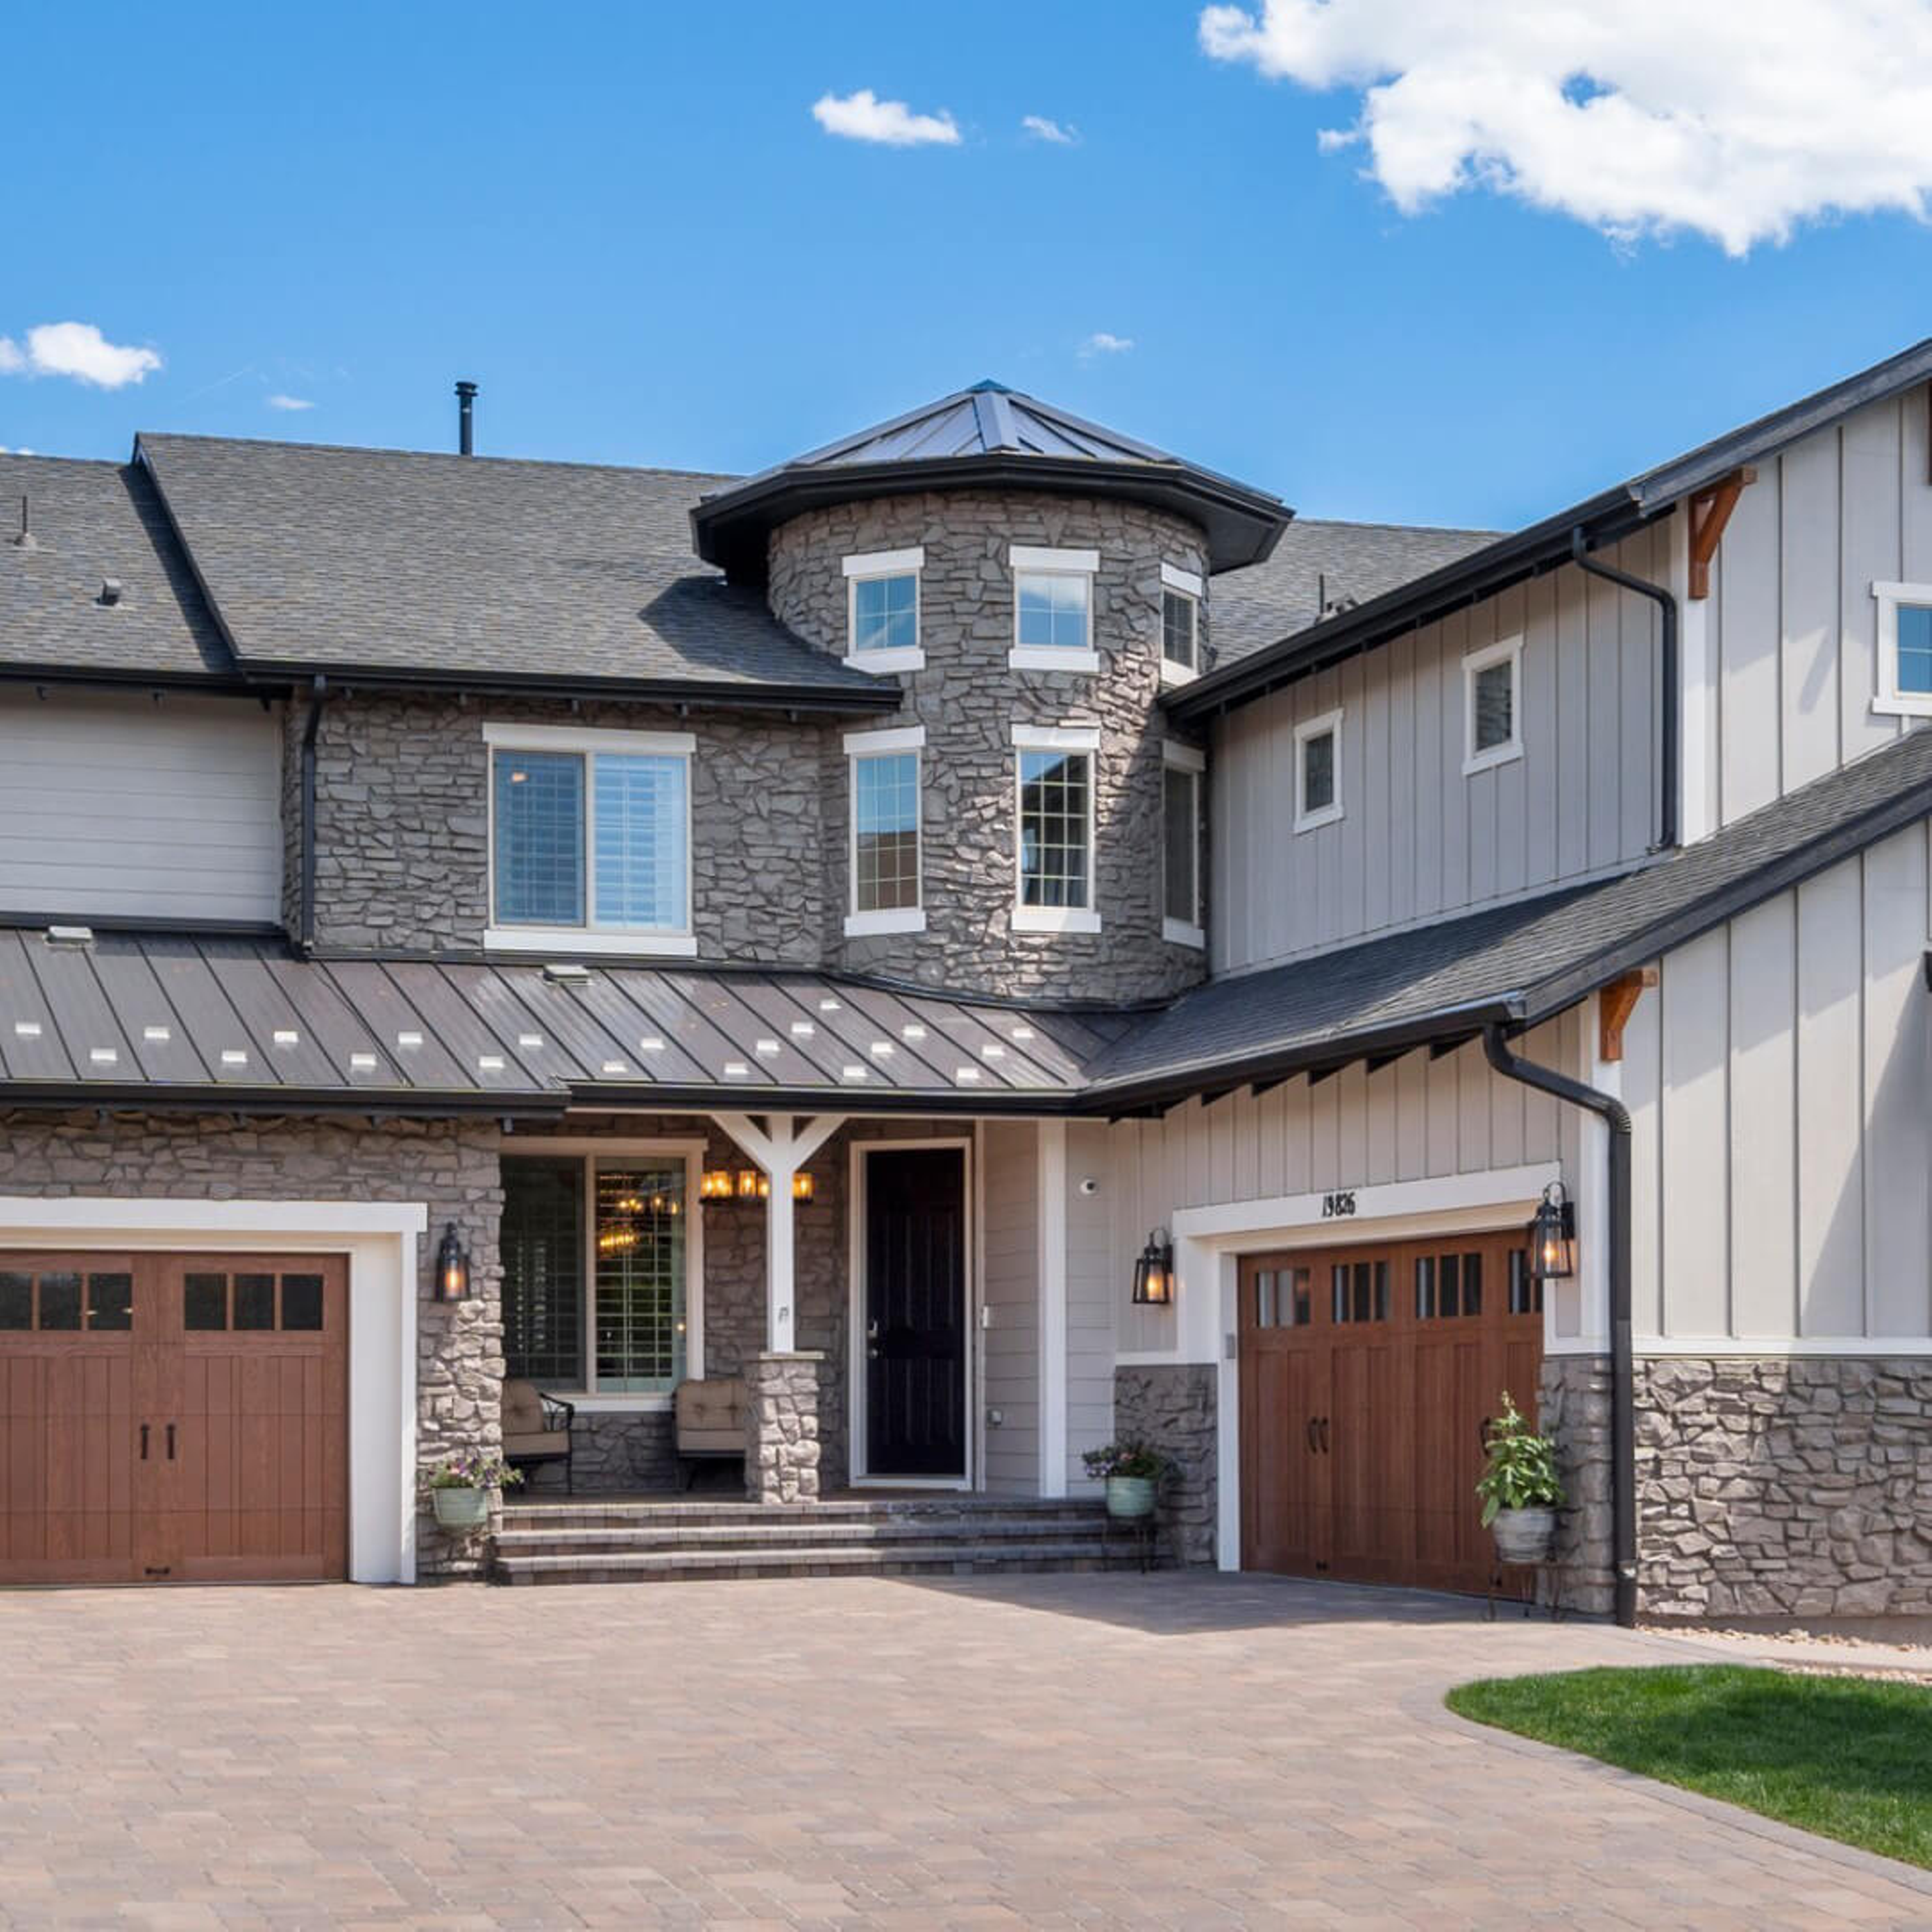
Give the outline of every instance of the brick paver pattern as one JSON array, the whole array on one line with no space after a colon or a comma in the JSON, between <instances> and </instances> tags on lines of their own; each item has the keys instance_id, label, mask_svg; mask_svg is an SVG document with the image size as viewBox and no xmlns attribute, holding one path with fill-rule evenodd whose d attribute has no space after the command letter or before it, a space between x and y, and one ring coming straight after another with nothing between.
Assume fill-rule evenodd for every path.
<instances>
[{"instance_id":1,"label":"brick paver pattern","mask_svg":"<svg viewBox=\"0 0 1932 1932\"><path fill-rule=\"evenodd\" d=\"M1464 1725L1440 1712L1442 1690L1469 1676L1665 1656L1663 1642L1580 1623L1480 1618L1480 1605L1268 1580L1114 1574L917 1582L850 1578L534 1590L302 1588L0 1592L0 1924L152 1928L304 1927L1088 1928L1893 1927L1932 1925L1932 1886L1913 1874Z\"/></svg>"}]
</instances>

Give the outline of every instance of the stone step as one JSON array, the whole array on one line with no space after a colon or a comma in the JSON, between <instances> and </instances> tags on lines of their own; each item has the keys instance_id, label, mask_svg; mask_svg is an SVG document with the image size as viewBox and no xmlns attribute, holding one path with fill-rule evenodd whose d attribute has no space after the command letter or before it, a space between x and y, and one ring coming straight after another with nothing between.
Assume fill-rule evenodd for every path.
<instances>
[{"instance_id":1,"label":"stone step","mask_svg":"<svg viewBox=\"0 0 1932 1932\"><path fill-rule=\"evenodd\" d=\"M601 1526L504 1525L496 1539L500 1555L622 1550L745 1548L764 1550L934 1542L994 1548L1016 1542L1100 1543L1106 1521L1100 1514L1050 1520L974 1513L956 1516L851 1521L734 1521L724 1523L625 1522Z\"/></svg>"},{"instance_id":2,"label":"stone step","mask_svg":"<svg viewBox=\"0 0 1932 1932\"><path fill-rule=\"evenodd\" d=\"M914 1502L838 1500L791 1504L667 1501L601 1502L594 1498L553 1504L505 1503L500 1519L503 1528L722 1526L741 1523L827 1522L970 1522L1019 1517L1045 1524L1100 1522L1105 1516L1101 1504L1078 1501L1038 1503L1023 1499L1000 1502L963 1502L956 1498Z\"/></svg>"},{"instance_id":3,"label":"stone step","mask_svg":"<svg viewBox=\"0 0 1932 1932\"><path fill-rule=\"evenodd\" d=\"M1106 1558L1095 1542L1046 1540L1000 1545L994 1554L947 1542L894 1544L882 1547L841 1545L794 1551L730 1550L499 1556L498 1576L512 1585L666 1582L703 1579L802 1577L850 1574L974 1575L1006 1572L1093 1570L1106 1567ZM1120 1561L1131 1562L1131 1556L1123 1550Z\"/></svg>"}]
</instances>

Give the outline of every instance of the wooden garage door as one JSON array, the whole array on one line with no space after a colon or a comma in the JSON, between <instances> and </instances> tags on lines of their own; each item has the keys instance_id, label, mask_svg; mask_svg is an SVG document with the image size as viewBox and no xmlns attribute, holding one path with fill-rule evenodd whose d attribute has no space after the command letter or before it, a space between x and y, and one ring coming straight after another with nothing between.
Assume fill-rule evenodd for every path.
<instances>
[{"instance_id":1,"label":"wooden garage door","mask_svg":"<svg viewBox=\"0 0 1932 1932\"><path fill-rule=\"evenodd\" d=\"M1243 1564L1253 1568L1462 1592L1488 1588L1496 1568L1473 1488L1483 1465L1482 1432L1506 1389L1528 1413L1533 1410L1541 1356L1541 1285L1530 1279L1520 1233L1448 1236L1397 1244L1253 1256L1242 1262L1240 1288ZM1503 1587L1526 1590L1527 1574L1510 1572Z\"/></svg>"},{"instance_id":2,"label":"wooden garage door","mask_svg":"<svg viewBox=\"0 0 1932 1932\"><path fill-rule=\"evenodd\" d=\"M346 1268L340 1257L0 1252L0 1582L252 1580L337 1578L346 1572Z\"/></svg>"}]
</instances>

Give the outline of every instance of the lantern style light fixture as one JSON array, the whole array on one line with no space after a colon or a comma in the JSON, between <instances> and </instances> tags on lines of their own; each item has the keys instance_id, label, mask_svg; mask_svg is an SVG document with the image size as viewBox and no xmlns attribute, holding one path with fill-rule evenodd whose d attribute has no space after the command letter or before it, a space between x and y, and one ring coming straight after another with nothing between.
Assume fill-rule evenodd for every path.
<instances>
[{"instance_id":1,"label":"lantern style light fixture","mask_svg":"<svg viewBox=\"0 0 1932 1932\"><path fill-rule=\"evenodd\" d=\"M733 1176L728 1169L710 1169L704 1172L701 1176L699 1190L700 1199L707 1202L728 1200L733 1197L734 1191Z\"/></svg>"},{"instance_id":2,"label":"lantern style light fixture","mask_svg":"<svg viewBox=\"0 0 1932 1932\"><path fill-rule=\"evenodd\" d=\"M791 1192L794 1201L808 1203L813 1199L814 1192L814 1178L809 1172L800 1168L793 1176Z\"/></svg>"},{"instance_id":3,"label":"lantern style light fixture","mask_svg":"<svg viewBox=\"0 0 1932 1932\"><path fill-rule=\"evenodd\" d=\"M1172 1303L1174 1293L1174 1257L1172 1240L1165 1227L1151 1230L1146 1244L1135 1264L1132 1300L1136 1305L1167 1306Z\"/></svg>"},{"instance_id":4,"label":"lantern style light fixture","mask_svg":"<svg viewBox=\"0 0 1932 1932\"><path fill-rule=\"evenodd\" d=\"M1574 1207L1559 1180L1547 1185L1528 1229L1530 1273L1534 1279L1544 1282L1572 1278L1576 1270L1576 1226Z\"/></svg>"},{"instance_id":5,"label":"lantern style light fixture","mask_svg":"<svg viewBox=\"0 0 1932 1932\"><path fill-rule=\"evenodd\" d=\"M736 1195L740 1201L760 1198L760 1181L764 1178L759 1170L753 1168L738 1169L736 1178Z\"/></svg>"},{"instance_id":6,"label":"lantern style light fixture","mask_svg":"<svg viewBox=\"0 0 1932 1932\"><path fill-rule=\"evenodd\" d=\"M436 1273L436 1298L444 1301L457 1301L467 1298L470 1288L470 1262L452 1222L448 1222L437 1252Z\"/></svg>"}]
</instances>

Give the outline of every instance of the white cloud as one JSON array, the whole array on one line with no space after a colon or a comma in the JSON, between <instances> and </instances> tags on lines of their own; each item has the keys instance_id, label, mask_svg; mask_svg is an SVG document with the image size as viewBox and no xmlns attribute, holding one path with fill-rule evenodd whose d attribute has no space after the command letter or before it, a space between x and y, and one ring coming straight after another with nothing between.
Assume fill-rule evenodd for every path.
<instances>
[{"instance_id":1,"label":"white cloud","mask_svg":"<svg viewBox=\"0 0 1932 1932\"><path fill-rule=\"evenodd\" d=\"M1082 359L1090 359L1096 356L1124 354L1134 347L1133 339L1102 331L1091 334L1082 342L1078 352Z\"/></svg>"},{"instance_id":2,"label":"white cloud","mask_svg":"<svg viewBox=\"0 0 1932 1932\"><path fill-rule=\"evenodd\" d=\"M1078 130L1068 124L1063 124L1047 116L1029 114L1023 117L1021 125L1024 132L1038 140L1053 145L1069 146L1077 145L1079 139Z\"/></svg>"},{"instance_id":3,"label":"white cloud","mask_svg":"<svg viewBox=\"0 0 1932 1932\"><path fill-rule=\"evenodd\" d=\"M1622 240L1689 231L1710 238L1735 256L1766 240L1783 242L1799 222L1833 214L1894 210L1924 219L1932 188L1932 8L1916 0L1622 0L1613 7L1522 0L1260 0L1259 8L1214 4L1200 14L1199 40L1207 54L1317 90L1358 90L1361 108L1354 126L1321 136L1324 152L1360 143L1372 176L1405 214L1467 188L1485 188L1576 218Z\"/></svg>"},{"instance_id":4,"label":"white cloud","mask_svg":"<svg viewBox=\"0 0 1932 1932\"><path fill-rule=\"evenodd\" d=\"M267 406L277 410L286 412L302 412L313 409L316 406L312 400L282 393L275 393L266 397Z\"/></svg>"},{"instance_id":5,"label":"white cloud","mask_svg":"<svg viewBox=\"0 0 1932 1932\"><path fill-rule=\"evenodd\" d=\"M0 337L0 373L67 376L92 386L112 389L138 382L162 366L162 358L150 348L118 346L106 340L98 328L90 323L64 322L38 325L28 330L24 349L10 338Z\"/></svg>"},{"instance_id":6,"label":"white cloud","mask_svg":"<svg viewBox=\"0 0 1932 1932\"><path fill-rule=\"evenodd\" d=\"M826 132L840 137L889 146L958 145L962 136L950 113L943 110L936 114L914 113L904 101L881 100L868 88L842 98L827 93L813 105L812 114Z\"/></svg>"}]
</instances>

